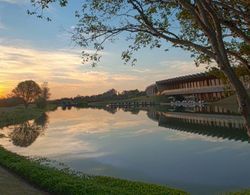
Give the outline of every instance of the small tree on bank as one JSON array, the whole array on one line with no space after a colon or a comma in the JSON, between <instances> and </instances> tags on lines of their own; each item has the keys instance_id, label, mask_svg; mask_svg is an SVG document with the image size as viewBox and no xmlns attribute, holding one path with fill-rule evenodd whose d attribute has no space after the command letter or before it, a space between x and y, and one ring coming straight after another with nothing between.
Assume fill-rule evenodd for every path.
<instances>
[{"instance_id":1,"label":"small tree on bank","mask_svg":"<svg viewBox=\"0 0 250 195\"><path fill-rule=\"evenodd\" d=\"M73 38L76 43L83 47L88 47L93 46L98 53L91 54L83 52L84 60L91 60L95 62L99 61L100 57L98 52L104 49L104 43L112 40L123 33L132 43L122 55L125 62L132 61L133 64L137 61L132 56L133 52L147 46L151 48L156 48L163 47L167 41L175 47L179 47L185 50L192 52L192 57L195 57L195 64L216 62L218 68L225 75L236 92L240 112L244 116L245 124L250 134L250 99L243 85L233 70L233 66L241 64L250 70L249 60L250 48L250 4L248 0L145 0L87 0L82 2L82 10L74 15L79 18L79 24L75 27ZM48 8L49 4L53 2L59 2L61 6L66 6L69 0L31 0L34 6L44 9ZM31 14L36 14L40 17L42 17L38 12L28 12Z\"/></svg>"},{"instance_id":2,"label":"small tree on bank","mask_svg":"<svg viewBox=\"0 0 250 195\"><path fill-rule=\"evenodd\" d=\"M27 81L20 82L14 90L12 91L14 95L15 96L21 99L26 109L27 107L28 109L29 104L35 101L40 94L41 93L41 89L39 85L35 82L31 80L27 80Z\"/></svg>"},{"instance_id":3,"label":"small tree on bank","mask_svg":"<svg viewBox=\"0 0 250 195\"><path fill-rule=\"evenodd\" d=\"M50 95L50 90L48 86L48 84L49 83L45 82L41 85L41 92L37 99L36 100L36 104L38 108L45 108L47 106L48 102L49 99L51 94Z\"/></svg>"}]
</instances>

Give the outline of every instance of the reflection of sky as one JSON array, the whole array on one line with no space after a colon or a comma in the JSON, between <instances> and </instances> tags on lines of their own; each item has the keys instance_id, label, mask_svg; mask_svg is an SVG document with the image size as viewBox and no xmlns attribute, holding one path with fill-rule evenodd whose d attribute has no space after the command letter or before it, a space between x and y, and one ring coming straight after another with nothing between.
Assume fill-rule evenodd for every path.
<instances>
[{"instance_id":1,"label":"reflection of sky","mask_svg":"<svg viewBox=\"0 0 250 195\"><path fill-rule=\"evenodd\" d=\"M133 115L128 112L119 111L115 114L111 114L103 110L87 109L82 109L78 110L73 108L69 111L63 111L59 110L49 113L49 119L50 123L43 136L38 137L36 141L28 148L22 148L13 146L7 139L1 139L1 144L10 150L24 155L39 156L43 156L58 160L63 162L75 169L91 174L106 175L165 184L204 194L210 188L209 192L237 189L243 187L250 187L250 172L249 168L250 158L250 152L249 143L245 143L225 140L172 130L167 128L159 127L157 123L147 118L146 113L142 111L137 115Z\"/></svg>"}]
</instances>

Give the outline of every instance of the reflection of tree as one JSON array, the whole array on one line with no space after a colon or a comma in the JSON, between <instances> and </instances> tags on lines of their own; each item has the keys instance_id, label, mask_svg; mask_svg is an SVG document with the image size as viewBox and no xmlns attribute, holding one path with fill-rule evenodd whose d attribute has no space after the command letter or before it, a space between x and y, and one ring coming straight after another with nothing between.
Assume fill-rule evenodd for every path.
<instances>
[{"instance_id":1,"label":"reflection of tree","mask_svg":"<svg viewBox=\"0 0 250 195\"><path fill-rule=\"evenodd\" d=\"M71 110L72 108L72 106L62 106L62 110L65 110L63 111L67 110Z\"/></svg>"},{"instance_id":2,"label":"reflection of tree","mask_svg":"<svg viewBox=\"0 0 250 195\"><path fill-rule=\"evenodd\" d=\"M12 132L9 135L9 137L14 145L22 147L27 147L31 145L37 138L38 136L42 134L47 127L48 121L48 115L47 115L44 113L43 115L33 121L34 122L27 121L19 125L15 125Z\"/></svg>"},{"instance_id":3,"label":"reflection of tree","mask_svg":"<svg viewBox=\"0 0 250 195\"><path fill-rule=\"evenodd\" d=\"M132 114L138 115L140 111L140 109L139 108L135 108L131 107L133 108L127 107L129 108L123 108L123 111L126 112L130 112Z\"/></svg>"},{"instance_id":4,"label":"reflection of tree","mask_svg":"<svg viewBox=\"0 0 250 195\"><path fill-rule=\"evenodd\" d=\"M40 126L44 129L46 129L49 122L49 118L47 114L45 113L42 114L42 115L34 120L34 123L38 126Z\"/></svg>"},{"instance_id":5,"label":"reflection of tree","mask_svg":"<svg viewBox=\"0 0 250 195\"><path fill-rule=\"evenodd\" d=\"M117 108L108 107L104 107L103 109L108 112L112 114L115 114L117 112Z\"/></svg>"},{"instance_id":6,"label":"reflection of tree","mask_svg":"<svg viewBox=\"0 0 250 195\"><path fill-rule=\"evenodd\" d=\"M5 138L6 136L5 135L0 133L0 138Z\"/></svg>"}]
</instances>

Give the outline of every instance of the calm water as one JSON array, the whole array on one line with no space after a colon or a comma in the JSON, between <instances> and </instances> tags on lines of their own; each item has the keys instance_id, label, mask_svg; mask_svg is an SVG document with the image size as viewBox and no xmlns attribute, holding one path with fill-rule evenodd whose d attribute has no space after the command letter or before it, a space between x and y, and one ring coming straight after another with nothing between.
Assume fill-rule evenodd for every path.
<instances>
[{"instance_id":1,"label":"calm water","mask_svg":"<svg viewBox=\"0 0 250 195\"><path fill-rule=\"evenodd\" d=\"M19 125L7 127L0 130L0 142L5 148L23 155L47 157L62 162L76 170L89 174L104 175L167 185L185 190L195 194L213 194L221 192L250 188L250 149L249 138L242 127L243 122L241 116L226 114L212 114L189 111L183 112L177 112L173 110L165 111L159 111L160 109L151 108L142 110L125 110L77 109L64 110L60 109L46 114L34 121L28 121Z\"/></svg>"}]
</instances>

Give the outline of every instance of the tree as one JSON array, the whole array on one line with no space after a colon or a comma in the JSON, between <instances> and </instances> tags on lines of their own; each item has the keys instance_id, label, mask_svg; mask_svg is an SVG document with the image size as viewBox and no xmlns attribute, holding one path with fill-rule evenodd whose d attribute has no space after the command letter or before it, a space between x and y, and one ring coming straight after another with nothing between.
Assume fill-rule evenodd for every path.
<instances>
[{"instance_id":1,"label":"tree","mask_svg":"<svg viewBox=\"0 0 250 195\"><path fill-rule=\"evenodd\" d=\"M229 80L236 93L240 111L244 117L245 123L248 130L250 133L250 99L243 85L233 70L233 66L243 65L250 70L249 60L250 42L250 4L248 0L87 0L82 2L82 10L74 14L79 18L79 22L76 26L73 33L73 40L81 46L86 48L91 46L96 49L96 53L92 54L83 52L84 61L92 60L94 64L99 61L100 57L99 52L104 49L104 43L108 41L113 41L115 38L123 33L131 43L126 51L122 53L122 57L126 62L131 61L133 65L137 60L131 57L133 53L144 47L157 48L163 47L167 42L171 44L175 47L179 47L185 50L190 51L195 59L196 64L204 63L211 64L211 62L215 62L217 66ZM34 6L44 9L48 8L49 4L53 2L59 2L61 6L67 6L68 0L31 0ZM38 17L44 17L36 11L28 13L33 14L37 14Z\"/></svg>"},{"instance_id":2,"label":"tree","mask_svg":"<svg viewBox=\"0 0 250 195\"><path fill-rule=\"evenodd\" d=\"M45 82L41 85L41 92L37 99L36 100L36 104L38 108L44 108L46 107L51 94L50 95L50 90L48 86L48 84L49 83Z\"/></svg>"},{"instance_id":3,"label":"tree","mask_svg":"<svg viewBox=\"0 0 250 195\"><path fill-rule=\"evenodd\" d=\"M23 122L23 123L18 125L14 125L13 129L12 130L9 134L8 136L12 142L15 146L23 147L27 147L34 143L37 138L42 135L47 127L48 123L49 123L48 119L48 115L45 113L43 113L43 114L32 122L28 121Z\"/></svg>"},{"instance_id":4,"label":"tree","mask_svg":"<svg viewBox=\"0 0 250 195\"><path fill-rule=\"evenodd\" d=\"M27 80L27 81L20 82L14 90L12 91L15 96L21 99L26 109L28 107L30 103L31 103L40 95L41 91L41 89L37 83L31 80Z\"/></svg>"}]
</instances>

